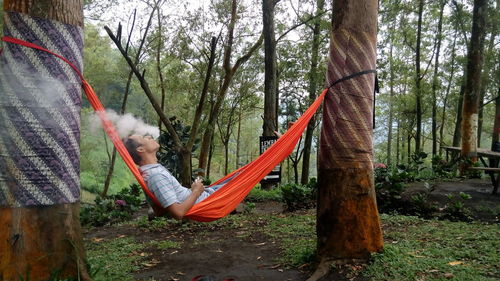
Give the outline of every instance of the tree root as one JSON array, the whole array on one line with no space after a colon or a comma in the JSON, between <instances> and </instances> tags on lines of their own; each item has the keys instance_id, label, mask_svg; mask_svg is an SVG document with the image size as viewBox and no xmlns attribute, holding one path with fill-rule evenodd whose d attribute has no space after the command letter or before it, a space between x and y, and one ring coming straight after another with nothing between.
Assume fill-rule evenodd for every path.
<instances>
[{"instance_id":1,"label":"tree root","mask_svg":"<svg viewBox=\"0 0 500 281\"><path fill-rule=\"evenodd\" d=\"M332 266L337 265L341 265L359 263L366 263L366 259L322 259L316 268L315 272L305 281L316 281L320 279L329 273Z\"/></svg>"}]
</instances>

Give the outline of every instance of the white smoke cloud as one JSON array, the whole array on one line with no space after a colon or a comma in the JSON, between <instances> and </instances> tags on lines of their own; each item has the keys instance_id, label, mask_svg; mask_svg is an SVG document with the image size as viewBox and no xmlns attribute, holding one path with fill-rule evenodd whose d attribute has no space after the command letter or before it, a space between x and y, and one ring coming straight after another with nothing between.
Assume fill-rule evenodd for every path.
<instances>
[{"instance_id":1,"label":"white smoke cloud","mask_svg":"<svg viewBox=\"0 0 500 281\"><path fill-rule=\"evenodd\" d=\"M148 134L157 139L160 134L158 127L149 125L139 118L134 117L133 115L129 113L121 115L112 110L106 109L106 114L108 118L114 125L120 137L123 138L129 135L135 134L144 135ZM102 128L102 122L97 114L92 114L90 117L91 130L95 132L98 129Z\"/></svg>"}]
</instances>

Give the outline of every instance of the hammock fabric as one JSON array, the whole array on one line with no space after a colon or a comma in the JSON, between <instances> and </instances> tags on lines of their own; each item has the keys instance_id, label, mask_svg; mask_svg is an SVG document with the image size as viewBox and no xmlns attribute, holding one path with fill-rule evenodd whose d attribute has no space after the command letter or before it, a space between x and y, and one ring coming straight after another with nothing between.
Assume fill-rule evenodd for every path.
<instances>
[{"instance_id":1,"label":"hammock fabric","mask_svg":"<svg viewBox=\"0 0 500 281\"><path fill-rule=\"evenodd\" d=\"M233 177L214 193L202 201L194 205L184 217L203 222L208 222L221 218L225 216L235 209L238 204L245 198L255 185L270 172L277 165L292 153L298 141L310 120L321 104L328 90L326 88L321 94L296 122L277 141L255 160L215 182L214 185L218 184L231 177ZM107 116L104 108L93 89L86 81L83 76L73 64L63 57L35 44L14 38L4 36L2 40L9 43L17 44L49 53L59 58L67 63L72 67L82 80L82 87L91 105L100 119L104 129L115 146L117 150L141 186L146 195L153 201L153 208L157 214L161 214L165 212L155 195L149 190L139 171L125 147L112 123Z\"/></svg>"}]
</instances>

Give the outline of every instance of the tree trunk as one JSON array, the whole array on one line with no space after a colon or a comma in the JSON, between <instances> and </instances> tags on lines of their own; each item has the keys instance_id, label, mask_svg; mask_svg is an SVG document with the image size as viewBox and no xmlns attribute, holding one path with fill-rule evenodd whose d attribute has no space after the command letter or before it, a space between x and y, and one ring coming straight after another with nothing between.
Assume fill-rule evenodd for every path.
<instances>
[{"instance_id":1,"label":"tree trunk","mask_svg":"<svg viewBox=\"0 0 500 281\"><path fill-rule=\"evenodd\" d=\"M462 132L461 131L462 115L464 96L464 92L465 88L464 85L464 81L463 81L460 89L459 98L457 106L457 115L456 119L452 146L457 147L461 145Z\"/></svg>"},{"instance_id":2,"label":"tree trunk","mask_svg":"<svg viewBox=\"0 0 500 281\"><path fill-rule=\"evenodd\" d=\"M443 106L441 115L440 130L440 145L441 147L444 143L444 131L446 116L447 107L449 95L451 87L453 80L455 68L455 64L456 50L455 46L456 42L456 36L457 30L456 30L452 46L451 63L451 69L447 87L443 99ZM439 150L439 155L442 155L442 149Z\"/></svg>"},{"instance_id":3,"label":"tree trunk","mask_svg":"<svg viewBox=\"0 0 500 281\"><path fill-rule=\"evenodd\" d=\"M264 46L265 61L264 90L264 109L263 132L263 136L274 136L274 131L277 130L277 107L276 103L277 99L277 94L276 51L276 46L274 26L274 14L275 0L262 0L263 22ZM267 189L271 188L273 184L267 183L262 183L262 188Z\"/></svg>"},{"instance_id":4,"label":"tree trunk","mask_svg":"<svg viewBox=\"0 0 500 281\"><path fill-rule=\"evenodd\" d=\"M208 143L210 144L209 149L208 159L207 163L206 172L206 177L209 178L210 178L210 171L212 159L214 151L215 145L213 139L214 138L212 134L212 140Z\"/></svg>"},{"instance_id":5,"label":"tree trunk","mask_svg":"<svg viewBox=\"0 0 500 281\"><path fill-rule=\"evenodd\" d=\"M393 113L394 93L395 95L394 86L394 68L393 49L393 45L394 39L391 31L391 35L389 54L389 60L390 66L389 64L390 69L389 74L390 93L389 106L388 131L387 142L387 160L386 162L387 166L391 166L392 150L392 137L393 139L392 133ZM395 27L395 20L391 30L394 31Z\"/></svg>"},{"instance_id":6,"label":"tree trunk","mask_svg":"<svg viewBox=\"0 0 500 281\"><path fill-rule=\"evenodd\" d=\"M324 105L319 157L318 182L317 231L318 242L317 252L320 263L317 270L309 280L317 280L328 271L332 262L343 262L354 259L368 259L371 253L382 250L383 242L375 196L373 174L373 128L373 94L375 78L374 74L365 74L337 84L326 97ZM377 0L334 0L332 31L327 78L328 85L341 78L364 70L375 69L376 60Z\"/></svg>"},{"instance_id":7,"label":"tree trunk","mask_svg":"<svg viewBox=\"0 0 500 281\"><path fill-rule=\"evenodd\" d=\"M241 106L239 107L238 122L237 136L236 143L236 159L235 170L237 170L240 166L240 159L241 135L241 124L242 114L242 110Z\"/></svg>"},{"instance_id":8,"label":"tree trunk","mask_svg":"<svg viewBox=\"0 0 500 281\"><path fill-rule=\"evenodd\" d=\"M500 85L497 92L497 96L495 100L495 118L494 122L492 138L491 149L493 150L498 142L500 141L500 92Z\"/></svg>"},{"instance_id":9,"label":"tree trunk","mask_svg":"<svg viewBox=\"0 0 500 281\"><path fill-rule=\"evenodd\" d=\"M228 174L229 164L229 158L228 154L229 150L228 145L229 147L229 142L225 142L224 145L225 162L224 163L224 174L226 175Z\"/></svg>"},{"instance_id":10,"label":"tree trunk","mask_svg":"<svg viewBox=\"0 0 500 281\"><path fill-rule=\"evenodd\" d=\"M438 25L438 30L436 36L436 40L437 48L435 56L434 72L433 76L432 93L433 102L432 103L432 154L433 157L437 155L437 99L436 95L438 84L439 57L442 37L442 23L444 7L446 3L446 1L441 0L440 7L440 11Z\"/></svg>"},{"instance_id":11,"label":"tree trunk","mask_svg":"<svg viewBox=\"0 0 500 281\"><path fill-rule=\"evenodd\" d=\"M479 109L478 128L477 137L478 147L481 147L481 136L483 120L483 115L484 99L490 80L488 76L490 69L489 65L485 65L481 79L481 86L479 102ZM491 55L493 51L496 34L495 26L493 28L490 38L485 61L493 60ZM497 6L496 8L498 12L500 8Z\"/></svg>"},{"instance_id":12,"label":"tree trunk","mask_svg":"<svg viewBox=\"0 0 500 281\"><path fill-rule=\"evenodd\" d=\"M477 144L476 139L477 131L478 105L480 93L481 73L486 25L486 21L488 0L475 0L473 11L473 23L469 51L468 55L466 77L464 90L464 94L461 129L462 134L461 157L470 158L473 162L477 161Z\"/></svg>"},{"instance_id":13,"label":"tree trunk","mask_svg":"<svg viewBox=\"0 0 500 281\"><path fill-rule=\"evenodd\" d=\"M53 55L7 42L0 58L0 129L3 133L0 143L0 172L3 176L0 182L0 266L0 280L46 280L57 273L60 279L72 278L84 280L90 280L87 270L79 217L80 205L79 158L81 81L69 67L60 67L61 61ZM50 4L45 1L16 1L4 0L4 35L32 41L66 57L81 70L83 66L82 54L83 44L83 0L53 0ZM51 84L50 90L45 87L35 88L42 80ZM62 97L58 101L52 97ZM40 65L41 60L45 65L50 67Z\"/></svg>"},{"instance_id":14,"label":"tree trunk","mask_svg":"<svg viewBox=\"0 0 500 281\"><path fill-rule=\"evenodd\" d=\"M165 103L166 91L165 86L164 79L161 66L161 58L160 53L161 55L162 41L162 34L161 13L161 9L159 9L157 13L158 27L158 39L156 51L156 69L158 74L160 90L161 90L161 98L160 103L161 111L164 112L165 107ZM158 126L161 133L162 122L160 117L158 120Z\"/></svg>"},{"instance_id":15,"label":"tree trunk","mask_svg":"<svg viewBox=\"0 0 500 281\"><path fill-rule=\"evenodd\" d=\"M400 121L398 117L397 123L397 127L396 148L396 165L399 165L400 153L399 147L400 145Z\"/></svg>"},{"instance_id":16,"label":"tree trunk","mask_svg":"<svg viewBox=\"0 0 500 281\"><path fill-rule=\"evenodd\" d=\"M407 153L406 157L407 159L407 163L410 164L411 162L411 132L408 132L407 137Z\"/></svg>"},{"instance_id":17,"label":"tree trunk","mask_svg":"<svg viewBox=\"0 0 500 281\"><path fill-rule=\"evenodd\" d=\"M418 20L417 31L416 54L416 63L415 61L416 69L415 79L416 87L416 122L417 124L415 140L415 152L421 152L421 142L422 120L422 98L421 79L422 81L420 65L421 59L420 53L421 45L422 23L424 0L419 0Z\"/></svg>"},{"instance_id":18,"label":"tree trunk","mask_svg":"<svg viewBox=\"0 0 500 281\"><path fill-rule=\"evenodd\" d=\"M315 19L313 31L313 41L311 51L311 65L309 75L309 95L310 105L316 99L317 85L317 70L319 54L321 18L319 15L323 13L324 6L325 2L324 0L317 0L316 3L317 6L316 10L316 14L317 18ZM314 131L316 124L316 114L311 119L307 127L305 136L303 154L302 170L301 179L301 184L307 184L309 180L310 158L312 144L312 140Z\"/></svg>"}]
</instances>

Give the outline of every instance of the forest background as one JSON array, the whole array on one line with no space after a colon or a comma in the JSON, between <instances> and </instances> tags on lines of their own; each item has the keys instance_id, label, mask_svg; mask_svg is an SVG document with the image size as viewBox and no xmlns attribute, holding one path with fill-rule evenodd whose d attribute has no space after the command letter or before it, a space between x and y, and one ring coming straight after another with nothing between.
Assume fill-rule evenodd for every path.
<instances>
[{"instance_id":1,"label":"forest background","mask_svg":"<svg viewBox=\"0 0 500 281\"><path fill-rule=\"evenodd\" d=\"M85 18L84 76L96 90L104 106L117 112L122 111L124 94L128 92L125 111L151 124L160 124L159 118L136 78L130 75L130 68L104 30L105 25L115 32L121 22L125 38L131 32L130 49L158 101L162 101L164 112L169 118L173 118L187 139L202 91L209 62L211 38L216 36L215 61L202 114L198 137L193 150L191 162L195 172L198 165L199 146L225 77L224 59L228 44L227 36L231 15L231 1L224 0L198 1L150 0L85 0ZM380 0L377 69L380 92L376 94L374 142L375 162L394 165L409 163L418 150L430 154L424 161L428 165L442 155L441 146L460 146L460 111L472 18L472 1L430 1ZM297 119L310 103L310 91L319 92L323 86L331 23L331 2L322 0L281 0L276 4L275 23L277 56L278 130L285 131L289 121ZM264 49L259 47L235 72L220 108L210 148L207 178L216 179L256 158L259 153L259 137L262 133L264 102ZM120 159L109 175L112 161L112 146L102 130L92 130L91 106L85 101L82 111L81 158L81 189L94 193L102 193L109 184L109 193L115 193L134 182L133 177ZM496 107L500 102L495 101L500 94L500 23L499 0L491 1L485 41L477 138L480 147L490 148ZM247 54L260 37L262 28L262 2L254 0L239 1L230 61L232 65ZM303 139L292 155L282 163L282 182L300 182L304 144ZM309 177L316 177L316 157L319 140L319 120L313 135ZM315 53L320 59L317 68L313 68ZM319 38L319 49L314 49L314 38ZM315 23L320 29L315 36Z\"/></svg>"}]
</instances>

